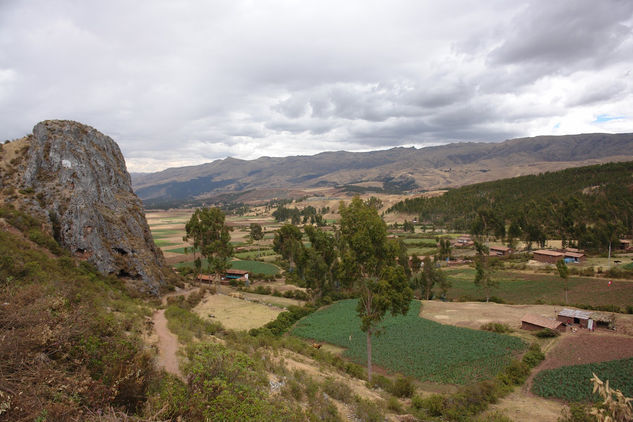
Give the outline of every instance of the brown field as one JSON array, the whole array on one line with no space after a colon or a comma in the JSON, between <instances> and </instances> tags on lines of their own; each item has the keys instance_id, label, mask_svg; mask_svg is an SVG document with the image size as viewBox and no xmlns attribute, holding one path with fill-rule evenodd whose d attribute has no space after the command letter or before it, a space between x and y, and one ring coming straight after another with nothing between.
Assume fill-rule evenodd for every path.
<instances>
[{"instance_id":1,"label":"brown field","mask_svg":"<svg viewBox=\"0 0 633 422\"><path fill-rule=\"evenodd\" d=\"M547 358L538 368L538 371L546 369L551 369L565 366L624 359L633 357L633 337L610 333L606 334L599 332L590 333L583 330L568 336L563 336L553 349L548 353Z\"/></svg>"},{"instance_id":2,"label":"brown field","mask_svg":"<svg viewBox=\"0 0 633 422\"><path fill-rule=\"evenodd\" d=\"M257 303L222 294L216 294L214 295L208 295L192 310L202 318L212 321L218 321L226 328L234 330L247 330L260 327L265 324L275 319L284 309Z\"/></svg>"}]
</instances>

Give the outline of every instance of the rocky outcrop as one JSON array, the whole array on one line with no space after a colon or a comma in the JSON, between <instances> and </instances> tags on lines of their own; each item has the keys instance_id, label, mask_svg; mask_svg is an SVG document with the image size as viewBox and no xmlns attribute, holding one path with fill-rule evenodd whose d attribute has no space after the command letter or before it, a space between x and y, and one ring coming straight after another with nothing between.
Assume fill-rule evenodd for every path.
<instances>
[{"instance_id":1,"label":"rocky outcrop","mask_svg":"<svg viewBox=\"0 0 633 422\"><path fill-rule=\"evenodd\" d=\"M118 146L111 138L88 126L72 121L44 121L34 127L25 164L21 188L33 193L28 207L49 219L53 233L57 240L74 255L85 258L94 264L100 272L120 276L132 281L141 290L156 294L170 276L161 251L155 246L139 199L133 192L124 159Z\"/></svg>"}]
</instances>

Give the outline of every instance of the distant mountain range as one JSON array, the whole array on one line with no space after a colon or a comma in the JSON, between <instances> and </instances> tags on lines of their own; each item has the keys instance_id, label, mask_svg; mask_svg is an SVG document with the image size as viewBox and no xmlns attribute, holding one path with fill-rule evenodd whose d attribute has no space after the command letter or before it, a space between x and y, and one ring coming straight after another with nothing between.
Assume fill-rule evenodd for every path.
<instances>
[{"instance_id":1,"label":"distant mountain range","mask_svg":"<svg viewBox=\"0 0 633 422\"><path fill-rule=\"evenodd\" d=\"M164 205L174 206L203 201L210 202L214 200L255 201L328 192L375 192L398 193L434 190L517 176L605 162L633 160L633 133L619 134L598 133L560 136L543 136L513 139L498 143L458 143L417 149L401 147L371 152L326 152L311 156L295 156L278 158L264 157L252 161L228 158L201 165L167 169L157 173L136 173L131 175L134 189L148 207Z\"/></svg>"}]
</instances>

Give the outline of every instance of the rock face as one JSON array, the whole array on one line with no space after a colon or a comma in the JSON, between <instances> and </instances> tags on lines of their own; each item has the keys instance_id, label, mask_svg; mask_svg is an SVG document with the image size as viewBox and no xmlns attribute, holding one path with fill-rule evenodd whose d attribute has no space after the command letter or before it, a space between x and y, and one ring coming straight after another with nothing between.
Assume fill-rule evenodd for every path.
<instances>
[{"instance_id":1,"label":"rock face","mask_svg":"<svg viewBox=\"0 0 633 422\"><path fill-rule=\"evenodd\" d=\"M161 251L154 244L139 198L134 194L122 154L118 146L111 138L88 126L73 121L44 121L34 127L23 177L23 189L32 190L34 198L29 208L34 208L49 219L54 234L60 243L75 255L86 258L96 266L100 272L124 277L131 281L141 290L156 294L170 276Z\"/></svg>"}]
</instances>

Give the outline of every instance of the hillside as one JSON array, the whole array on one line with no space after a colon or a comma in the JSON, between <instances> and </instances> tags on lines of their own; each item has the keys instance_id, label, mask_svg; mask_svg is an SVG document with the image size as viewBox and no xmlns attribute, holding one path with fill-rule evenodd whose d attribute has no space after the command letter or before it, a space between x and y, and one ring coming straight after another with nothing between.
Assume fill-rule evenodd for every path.
<instances>
[{"instance_id":1,"label":"hillside","mask_svg":"<svg viewBox=\"0 0 633 422\"><path fill-rule=\"evenodd\" d=\"M630 237L633 233L633 162L621 162L575 168L470 185L450 190L441 196L406 199L392 206L389 211L416 215L423 221L456 229L493 234L500 238L521 238L530 243L553 238L578 241L580 247L601 251L619 236Z\"/></svg>"},{"instance_id":2,"label":"hillside","mask_svg":"<svg viewBox=\"0 0 633 422\"><path fill-rule=\"evenodd\" d=\"M633 159L633 134L581 134L564 136L545 136L509 140L501 143L459 143L418 149L401 147L383 151L361 152L326 152L312 156L300 156L276 158L264 157L251 161L228 158L197 166L174 168L151 174L131 174L134 189L148 207L166 203L176 204L202 198L211 198L230 193L233 200L240 200L240 193L246 193L245 197L253 197L253 191L260 191L259 199L285 196L292 190L297 197L318 190L337 190L399 192L422 191L463 185L584 165Z\"/></svg>"}]
</instances>

